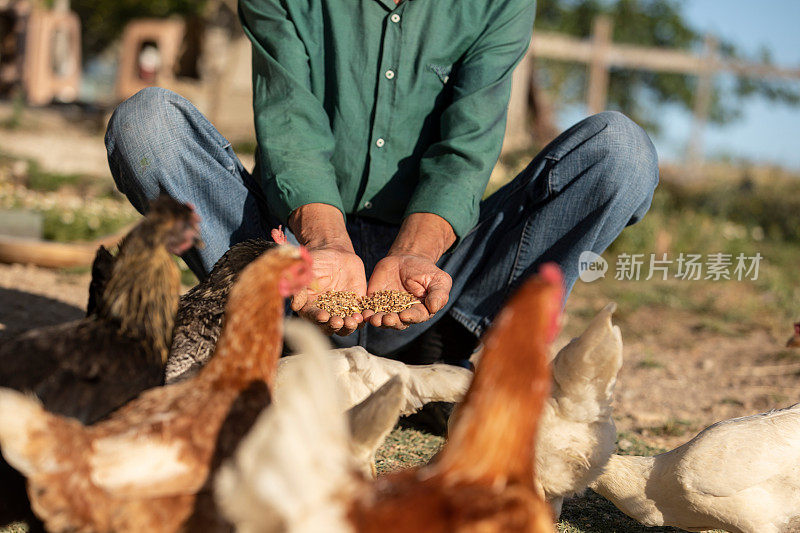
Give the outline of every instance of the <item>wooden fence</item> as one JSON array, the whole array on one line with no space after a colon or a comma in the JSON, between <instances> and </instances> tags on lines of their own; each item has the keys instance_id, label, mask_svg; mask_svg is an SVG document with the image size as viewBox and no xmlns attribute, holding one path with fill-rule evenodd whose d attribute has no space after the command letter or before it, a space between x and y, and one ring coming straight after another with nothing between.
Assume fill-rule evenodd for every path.
<instances>
[{"instance_id":1,"label":"wooden fence","mask_svg":"<svg viewBox=\"0 0 800 533\"><path fill-rule=\"evenodd\" d=\"M789 68L720 57L717 39L710 35L706 36L703 52L698 54L681 50L651 48L612 42L612 20L604 15L594 19L592 36L587 40L557 33L535 31L528 53L515 72L505 145L507 149L517 149L530 145L531 139L530 111L529 106L533 58L542 58L586 64L588 71L586 94L586 105L589 113L596 113L606 109L609 71L612 67L694 75L699 77L693 104L693 122L684 163L691 168L696 168L701 164L703 155L703 131L710 112L714 77L721 72L757 78L779 78L800 80L800 68Z\"/></svg>"}]
</instances>

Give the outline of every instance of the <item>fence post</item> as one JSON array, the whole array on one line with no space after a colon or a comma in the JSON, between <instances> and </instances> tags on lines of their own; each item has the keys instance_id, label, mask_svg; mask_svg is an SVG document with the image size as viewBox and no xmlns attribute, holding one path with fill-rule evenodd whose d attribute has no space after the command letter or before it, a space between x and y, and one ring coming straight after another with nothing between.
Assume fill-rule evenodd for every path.
<instances>
[{"instance_id":1,"label":"fence post","mask_svg":"<svg viewBox=\"0 0 800 533\"><path fill-rule=\"evenodd\" d=\"M533 59L529 50L517 66L513 74L511 96L509 102L505 138L503 148L504 152L528 148L532 143L532 138L529 107Z\"/></svg>"},{"instance_id":2,"label":"fence post","mask_svg":"<svg viewBox=\"0 0 800 533\"><path fill-rule=\"evenodd\" d=\"M608 54L611 45L613 24L609 16L601 15L595 18L593 22L592 39L592 52L589 64L589 71L587 93L587 107L590 114L597 114L606 108L609 77Z\"/></svg>"},{"instance_id":3,"label":"fence post","mask_svg":"<svg viewBox=\"0 0 800 533\"><path fill-rule=\"evenodd\" d=\"M713 82L717 67L716 63L718 46L716 38L707 34L704 41L704 48L702 65L698 74L697 87L694 95L692 128L686 154L686 160L687 174L692 178L697 177L701 169L703 161L703 133L709 116L712 100Z\"/></svg>"}]
</instances>

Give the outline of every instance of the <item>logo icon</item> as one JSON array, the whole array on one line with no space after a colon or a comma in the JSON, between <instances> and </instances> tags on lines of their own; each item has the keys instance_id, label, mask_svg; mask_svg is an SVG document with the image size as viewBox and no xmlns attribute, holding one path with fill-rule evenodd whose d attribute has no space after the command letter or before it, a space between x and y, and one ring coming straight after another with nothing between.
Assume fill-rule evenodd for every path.
<instances>
[{"instance_id":1,"label":"logo icon","mask_svg":"<svg viewBox=\"0 0 800 533\"><path fill-rule=\"evenodd\" d=\"M588 283L604 277L608 269L608 263L603 257L591 251L582 251L579 257L579 264L578 266L579 276L581 280Z\"/></svg>"}]
</instances>

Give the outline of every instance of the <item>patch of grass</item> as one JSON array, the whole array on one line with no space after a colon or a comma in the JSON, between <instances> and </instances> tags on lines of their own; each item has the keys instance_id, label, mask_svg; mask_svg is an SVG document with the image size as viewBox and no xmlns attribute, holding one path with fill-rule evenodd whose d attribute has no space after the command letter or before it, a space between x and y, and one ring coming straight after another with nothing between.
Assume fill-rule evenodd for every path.
<instances>
[{"instance_id":1,"label":"patch of grass","mask_svg":"<svg viewBox=\"0 0 800 533\"><path fill-rule=\"evenodd\" d=\"M66 211L56 207L44 211L43 237L48 240L64 242L85 241L90 241L116 232L140 217L132 213L121 212L116 214L94 214L82 209Z\"/></svg>"},{"instance_id":2,"label":"patch of grass","mask_svg":"<svg viewBox=\"0 0 800 533\"><path fill-rule=\"evenodd\" d=\"M30 163L28 176L26 185L30 190L48 192L56 191L65 186L85 187L90 183L95 181L95 179L81 174L65 174L53 173L41 170L38 165L34 163Z\"/></svg>"},{"instance_id":3,"label":"patch of grass","mask_svg":"<svg viewBox=\"0 0 800 533\"><path fill-rule=\"evenodd\" d=\"M181 284L188 287L192 287L198 283L198 279L195 275L181 258L175 258L176 263L177 263L180 270L181 278Z\"/></svg>"},{"instance_id":4,"label":"patch of grass","mask_svg":"<svg viewBox=\"0 0 800 533\"><path fill-rule=\"evenodd\" d=\"M376 454L376 467L379 475L409 467L427 463L441 448L444 443L444 439L416 429L397 427L392 431Z\"/></svg>"},{"instance_id":5,"label":"patch of grass","mask_svg":"<svg viewBox=\"0 0 800 533\"><path fill-rule=\"evenodd\" d=\"M774 354L770 359L779 362L795 362L800 361L800 350L794 350L784 349L786 350L781 350Z\"/></svg>"},{"instance_id":6,"label":"patch of grass","mask_svg":"<svg viewBox=\"0 0 800 533\"><path fill-rule=\"evenodd\" d=\"M0 128L4 129L13 130L20 128L23 124L23 120L25 107L25 99L22 92L18 92L13 98L12 111L10 116L0 121Z\"/></svg>"},{"instance_id":7,"label":"patch of grass","mask_svg":"<svg viewBox=\"0 0 800 533\"><path fill-rule=\"evenodd\" d=\"M642 525L625 515L607 500L592 491L587 489L586 493L582 496L568 500L564 504L560 521L557 527L558 533L655 533L678 532L683 531L675 528L650 528Z\"/></svg>"},{"instance_id":8,"label":"patch of grass","mask_svg":"<svg viewBox=\"0 0 800 533\"><path fill-rule=\"evenodd\" d=\"M654 353L648 352L642 360L637 363L636 367L646 369L660 369L665 367L664 363L655 358Z\"/></svg>"},{"instance_id":9,"label":"patch of grass","mask_svg":"<svg viewBox=\"0 0 800 533\"><path fill-rule=\"evenodd\" d=\"M697 323L693 326L693 330L699 332L703 331L722 335L731 336L735 335L738 331L735 325L723 319L720 319L709 316L700 316Z\"/></svg>"},{"instance_id":10,"label":"patch of grass","mask_svg":"<svg viewBox=\"0 0 800 533\"><path fill-rule=\"evenodd\" d=\"M728 405L732 405L740 407L744 407L744 402L738 399L730 397L726 397L722 399L721 398L720 403Z\"/></svg>"},{"instance_id":11,"label":"patch of grass","mask_svg":"<svg viewBox=\"0 0 800 533\"><path fill-rule=\"evenodd\" d=\"M658 427L650 428L651 433L658 436L671 436L675 437L685 435L691 428L691 422L687 420L673 418L669 418L664 424Z\"/></svg>"},{"instance_id":12,"label":"patch of grass","mask_svg":"<svg viewBox=\"0 0 800 533\"><path fill-rule=\"evenodd\" d=\"M660 447L653 446L636 434L629 432L619 432L617 438L617 452L623 455L651 456L668 451Z\"/></svg>"}]
</instances>

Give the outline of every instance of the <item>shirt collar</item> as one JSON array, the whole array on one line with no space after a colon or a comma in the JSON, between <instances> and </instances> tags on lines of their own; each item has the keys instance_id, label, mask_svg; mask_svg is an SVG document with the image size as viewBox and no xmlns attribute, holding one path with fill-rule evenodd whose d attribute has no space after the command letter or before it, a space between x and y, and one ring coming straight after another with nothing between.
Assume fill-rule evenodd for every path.
<instances>
[{"instance_id":1,"label":"shirt collar","mask_svg":"<svg viewBox=\"0 0 800 533\"><path fill-rule=\"evenodd\" d=\"M406 2L410 0L404 0L399 4L395 4L394 0L375 0L379 3L385 7L390 11L393 11L401 6Z\"/></svg>"}]
</instances>

